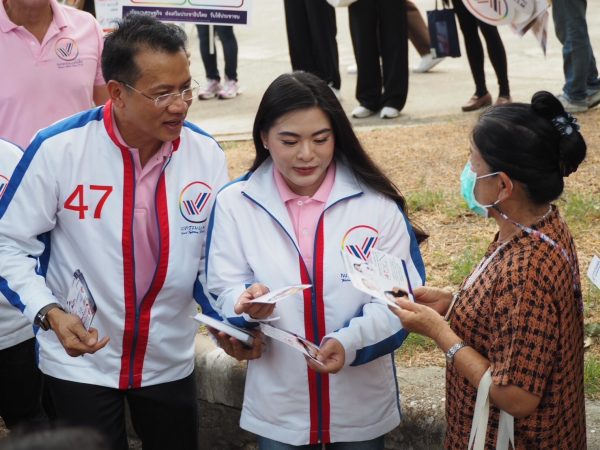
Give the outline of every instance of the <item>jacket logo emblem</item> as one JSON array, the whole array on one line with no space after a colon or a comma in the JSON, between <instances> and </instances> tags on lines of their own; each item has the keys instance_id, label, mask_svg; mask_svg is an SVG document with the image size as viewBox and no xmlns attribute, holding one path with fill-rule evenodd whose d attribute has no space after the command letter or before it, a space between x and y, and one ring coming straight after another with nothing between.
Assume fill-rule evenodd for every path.
<instances>
[{"instance_id":1,"label":"jacket logo emblem","mask_svg":"<svg viewBox=\"0 0 600 450\"><path fill-rule=\"evenodd\" d=\"M204 182L197 181L191 183L184 187L180 195L179 202L179 208L182 215L186 221L193 223L202 223L206 221L208 217L208 211L207 206L212 195L212 188Z\"/></svg>"},{"instance_id":2,"label":"jacket logo emblem","mask_svg":"<svg viewBox=\"0 0 600 450\"><path fill-rule=\"evenodd\" d=\"M342 250L348 252L352 255L365 261L369 259L371 252L375 247L378 241L379 233L377 229L367 225L361 225L351 228L346 232L342 241Z\"/></svg>"}]
</instances>

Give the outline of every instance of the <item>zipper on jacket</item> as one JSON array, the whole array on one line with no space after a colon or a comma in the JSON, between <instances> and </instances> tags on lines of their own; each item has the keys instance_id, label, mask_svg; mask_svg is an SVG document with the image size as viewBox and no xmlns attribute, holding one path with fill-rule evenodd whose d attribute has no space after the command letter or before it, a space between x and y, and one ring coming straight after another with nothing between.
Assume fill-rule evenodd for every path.
<instances>
[{"instance_id":1,"label":"zipper on jacket","mask_svg":"<svg viewBox=\"0 0 600 450\"><path fill-rule=\"evenodd\" d=\"M139 321L141 308L155 281L157 272L161 261L161 248L162 244L157 199L158 186L163 178L165 169L172 158L169 157L163 167L155 188L154 196L155 206L155 216L158 232L159 249L157 262L152 279L148 288L138 305L137 298L137 292L135 282L135 252L132 259L134 267L134 291L136 294L135 300L136 304L135 309L134 336L133 334L132 348L129 367L129 388L133 388L133 379L135 355L136 351L139 332ZM133 218L132 221L132 251L135 248L133 236ZM134 203L133 207L135 211L135 188L136 184L134 171ZM135 217L135 213L131 217ZM133 156L131 155L133 163Z\"/></svg>"},{"instance_id":2,"label":"zipper on jacket","mask_svg":"<svg viewBox=\"0 0 600 450\"><path fill-rule=\"evenodd\" d=\"M311 289L311 300L313 323L313 331L317 346L321 339L318 332L316 287L314 282L316 263L316 258L313 257L313 268L311 280L313 281ZM323 414L323 402L321 389L322 375L317 372L317 384L318 428L318 443L323 442L323 422L322 418ZM260 203L243 191L242 194L266 212L283 230L294 245L307 271L307 268L300 251L293 239L282 224ZM326 212L334 206L343 201L363 195L361 191L360 193L354 194L341 198L324 209L317 223L317 228L315 233L318 233L319 227ZM314 242L313 255L317 254L316 253L318 234L315 234Z\"/></svg>"}]
</instances>

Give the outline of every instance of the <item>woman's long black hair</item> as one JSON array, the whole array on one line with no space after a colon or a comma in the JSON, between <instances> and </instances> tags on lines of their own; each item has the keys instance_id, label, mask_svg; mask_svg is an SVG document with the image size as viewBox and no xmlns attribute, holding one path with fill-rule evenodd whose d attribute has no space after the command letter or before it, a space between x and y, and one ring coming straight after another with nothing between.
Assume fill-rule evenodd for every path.
<instances>
[{"instance_id":1,"label":"woman's long black hair","mask_svg":"<svg viewBox=\"0 0 600 450\"><path fill-rule=\"evenodd\" d=\"M284 115L294 111L316 107L320 108L328 117L331 123L335 139L335 146L334 157L342 156L352 171L361 182L398 203L408 218L406 201L395 184L383 173L365 151L354 132L350 123L342 107L332 91L326 83L312 74L300 71L281 75L273 81L264 93L255 118L253 129L253 137L256 153L255 159L249 171L254 171L270 156L268 150L263 146L262 133L267 133L277 120ZM412 224L418 243L424 241L428 236L423 230Z\"/></svg>"}]
</instances>

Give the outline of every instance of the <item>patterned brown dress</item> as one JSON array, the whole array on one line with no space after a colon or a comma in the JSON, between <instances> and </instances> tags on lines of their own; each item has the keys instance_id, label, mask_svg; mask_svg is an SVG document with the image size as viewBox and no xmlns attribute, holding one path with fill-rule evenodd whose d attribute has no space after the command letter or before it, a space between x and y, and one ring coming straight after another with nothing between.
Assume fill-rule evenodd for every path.
<instances>
[{"instance_id":1,"label":"patterned brown dress","mask_svg":"<svg viewBox=\"0 0 600 450\"><path fill-rule=\"evenodd\" d=\"M517 449L560 449L577 450L586 448L585 409L583 379L583 310L576 251L570 232L554 206L552 211L532 227L548 236L564 250L556 248L534 235L522 231L504 245L493 241L484 258L501 248L477 278L467 288L464 283L450 318L452 330L465 342L491 361L493 383L497 385L516 385L542 398L534 414L522 419L515 419L515 443ZM446 406L447 428L445 449L467 450L477 390L451 366L446 371ZM492 406L485 448L495 449L498 421L498 409ZM565 257L563 251L568 255L571 265Z\"/></svg>"}]
</instances>

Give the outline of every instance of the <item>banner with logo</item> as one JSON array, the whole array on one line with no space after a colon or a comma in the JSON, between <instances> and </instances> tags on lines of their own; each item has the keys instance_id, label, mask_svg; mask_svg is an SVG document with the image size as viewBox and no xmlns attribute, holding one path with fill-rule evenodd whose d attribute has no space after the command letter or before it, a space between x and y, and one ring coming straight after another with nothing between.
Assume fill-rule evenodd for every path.
<instances>
[{"instance_id":1,"label":"banner with logo","mask_svg":"<svg viewBox=\"0 0 600 450\"><path fill-rule=\"evenodd\" d=\"M249 25L253 0L120 0L122 16L135 11L152 15L161 21L179 23L183 22L225 25Z\"/></svg>"},{"instance_id":2,"label":"banner with logo","mask_svg":"<svg viewBox=\"0 0 600 450\"><path fill-rule=\"evenodd\" d=\"M546 43L547 37L548 15L547 10L549 6L548 0L462 0L466 8L478 19L493 26L510 25L513 30L521 36L531 29L539 43L545 55L546 53Z\"/></svg>"}]
</instances>

